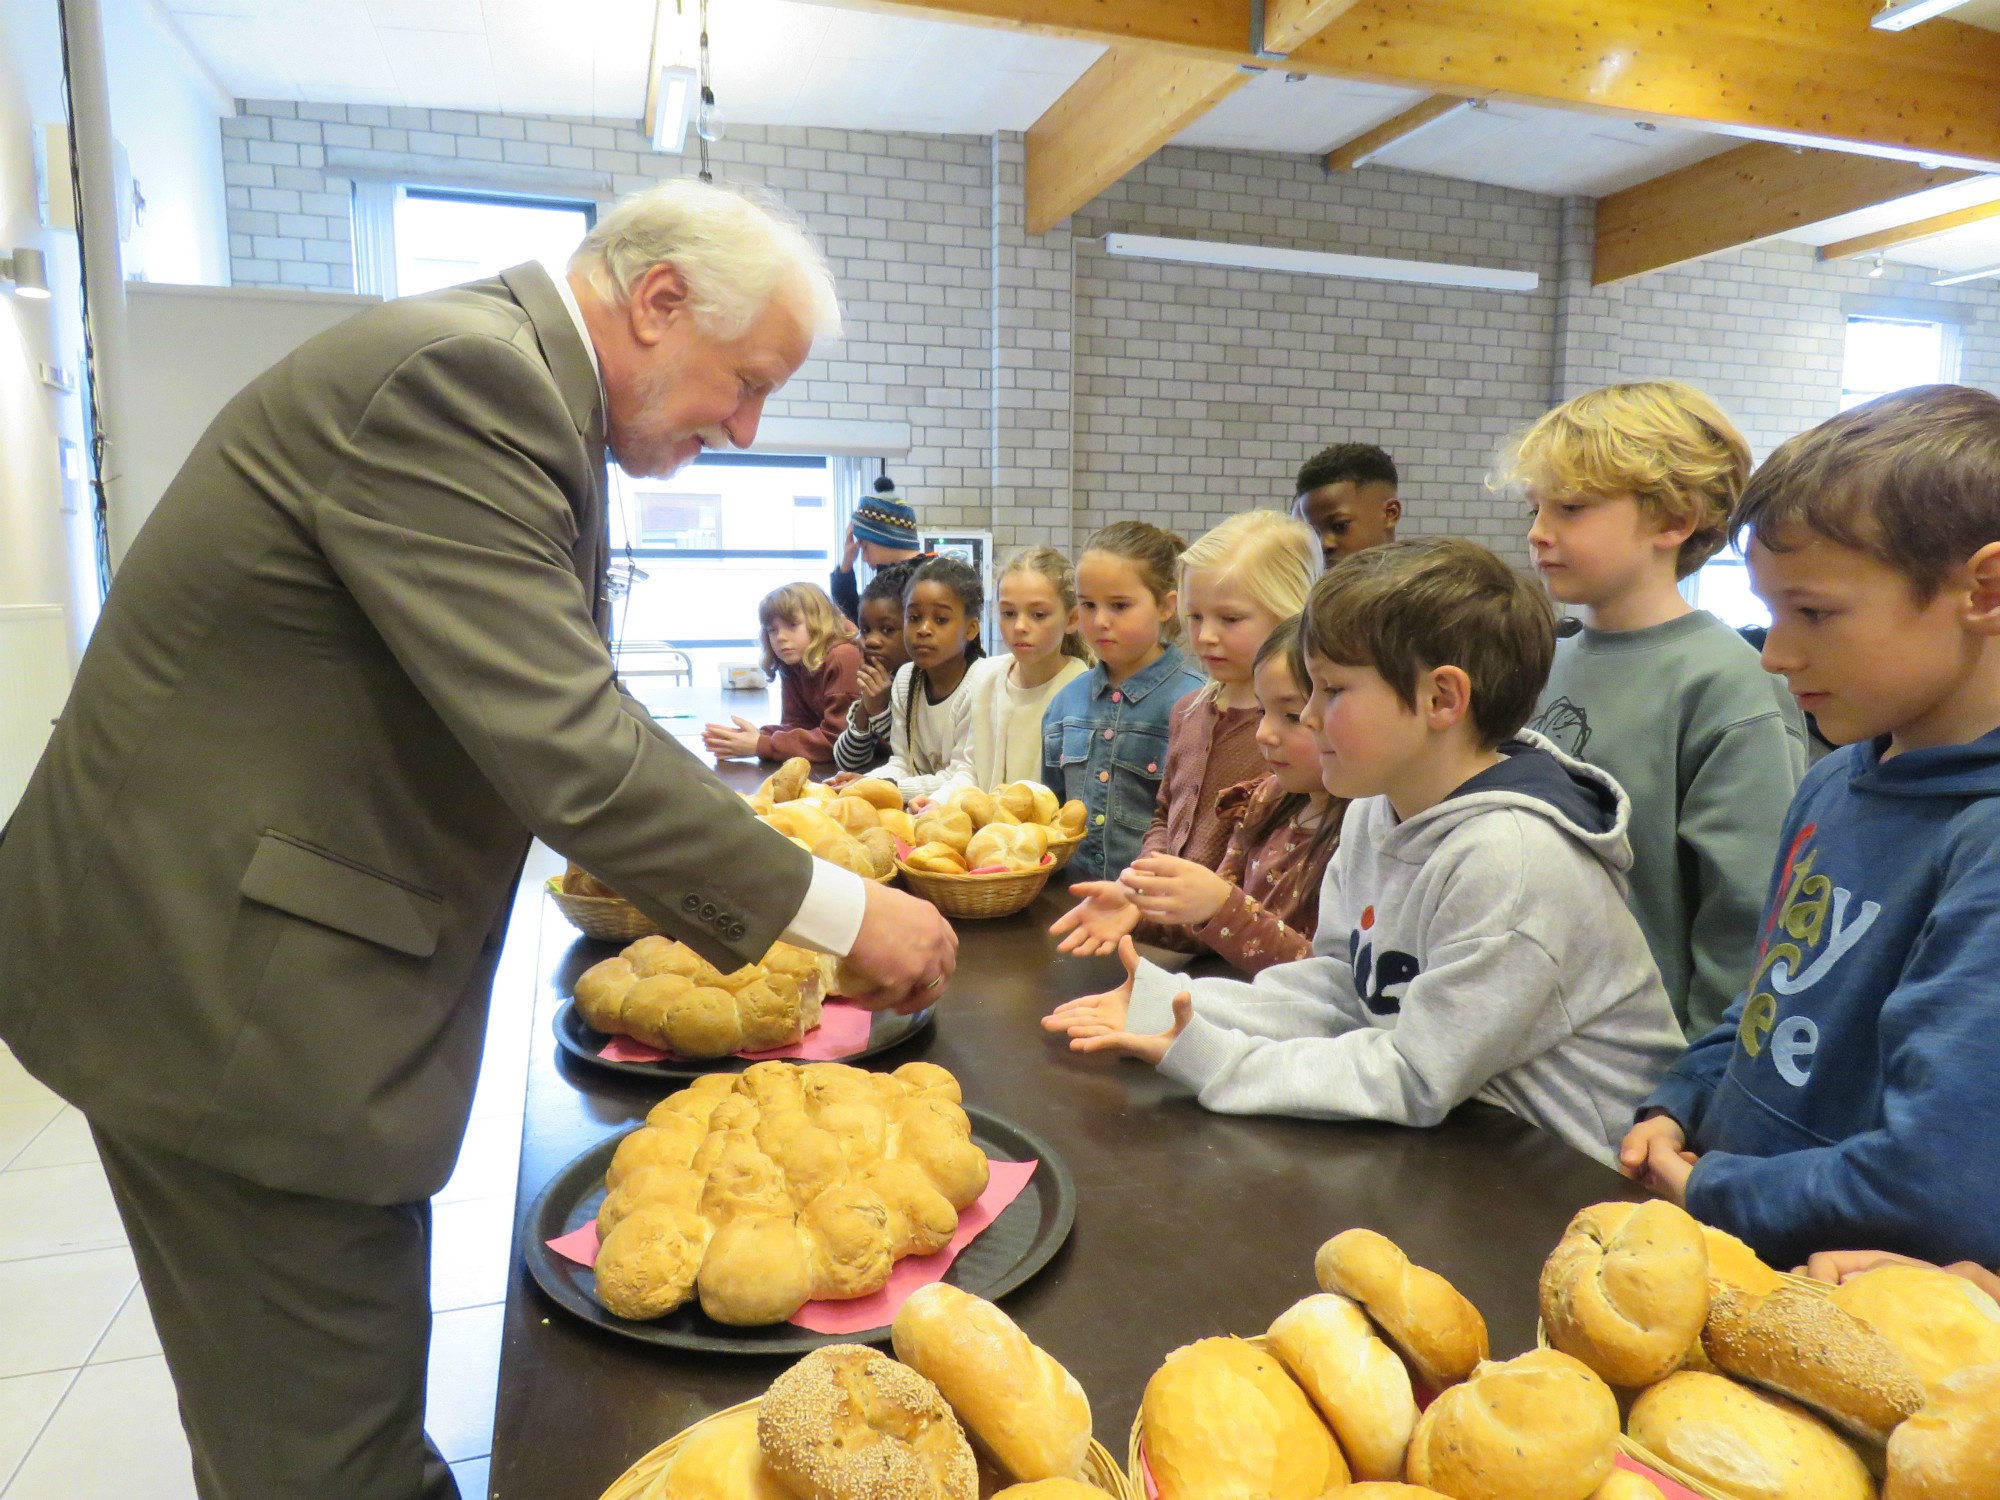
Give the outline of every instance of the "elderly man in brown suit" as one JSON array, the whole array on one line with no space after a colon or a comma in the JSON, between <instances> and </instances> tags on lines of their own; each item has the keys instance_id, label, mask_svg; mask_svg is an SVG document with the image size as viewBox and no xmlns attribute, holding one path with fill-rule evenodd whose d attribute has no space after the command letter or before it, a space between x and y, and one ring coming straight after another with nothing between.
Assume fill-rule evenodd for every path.
<instances>
[{"instance_id":1,"label":"elderly man in brown suit","mask_svg":"<svg viewBox=\"0 0 2000 1500\"><path fill-rule=\"evenodd\" d=\"M758 957L779 937L848 956L887 1007L934 999L955 965L955 937L933 907L822 864L767 827L616 687L604 637L605 452L635 473L668 474L709 445L749 445L765 402L839 320L829 271L802 231L746 197L689 182L661 186L610 211L559 280L531 263L488 281L380 306L313 340L240 392L201 439L126 557L45 756L0 842L0 1033L26 1067L86 1114L128 1230L181 1404L204 1500L407 1500L456 1494L422 1427L428 1315L428 1199L448 1178L470 1110L494 966L526 847L537 836L625 893L660 926L726 968Z\"/></svg>"}]
</instances>

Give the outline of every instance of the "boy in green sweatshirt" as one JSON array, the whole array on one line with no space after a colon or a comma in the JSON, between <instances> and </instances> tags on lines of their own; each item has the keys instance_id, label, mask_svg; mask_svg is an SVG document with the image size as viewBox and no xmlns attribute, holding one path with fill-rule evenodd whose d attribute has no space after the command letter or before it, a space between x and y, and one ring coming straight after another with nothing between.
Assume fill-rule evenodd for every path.
<instances>
[{"instance_id":1,"label":"boy in green sweatshirt","mask_svg":"<svg viewBox=\"0 0 2000 1500\"><path fill-rule=\"evenodd\" d=\"M1524 487L1533 519L1528 534L1534 565L1553 598L1581 616L1582 632L1561 642L1532 726L1567 752L1612 774L1632 799L1630 903L1686 1034L1699 1037L1713 1027L1740 989L1752 962L1766 879L1775 857L1784 813L1807 765L1803 717L1781 681L1764 672L1756 653L1727 624L1687 603L1677 585L1722 548L1751 466L1748 445L1713 400L1682 382L1657 381L1608 387L1575 398L1537 420L1508 453L1501 479Z\"/></svg>"}]
</instances>

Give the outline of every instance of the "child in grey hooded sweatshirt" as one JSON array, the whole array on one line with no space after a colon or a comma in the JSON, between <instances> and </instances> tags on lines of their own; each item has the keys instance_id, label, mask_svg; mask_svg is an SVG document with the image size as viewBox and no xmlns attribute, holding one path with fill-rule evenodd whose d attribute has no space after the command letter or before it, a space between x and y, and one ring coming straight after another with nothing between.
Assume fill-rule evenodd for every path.
<instances>
[{"instance_id":1,"label":"child in grey hooded sweatshirt","mask_svg":"<svg viewBox=\"0 0 2000 1500\"><path fill-rule=\"evenodd\" d=\"M1303 718L1315 730L1328 791L1354 799L1324 884L1313 957L1263 970L1253 982L1179 978L1123 950L1130 978L1120 990L1067 1003L1045 1022L1079 1049L1124 1052L1154 1062L1215 1110L1430 1125L1473 1097L1505 1107L1608 1164L1637 1106L1685 1046L1660 978L1624 897L1629 801L1611 778L1521 731L1545 679L1554 643L1552 614L1540 591L1481 546L1449 539L1392 544L1345 560L1315 586L1300 627L1314 691Z\"/></svg>"}]
</instances>

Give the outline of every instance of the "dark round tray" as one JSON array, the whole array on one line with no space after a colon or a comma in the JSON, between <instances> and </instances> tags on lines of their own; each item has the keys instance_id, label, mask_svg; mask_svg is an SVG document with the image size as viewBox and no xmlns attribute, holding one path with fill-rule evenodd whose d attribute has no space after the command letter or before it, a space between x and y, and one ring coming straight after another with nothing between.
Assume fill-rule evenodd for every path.
<instances>
[{"instance_id":1,"label":"dark round tray","mask_svg":"<svg viewBox=\"0 0 2000 1500\"><path fill-rule=\"evenodd\" d=\"M624 1132L595 1145L563 1168L535 1199L524 1222L524 1254L529 1271L543 1291L574 1316L624 1338L669 1348L730 1354L791 1355L838 1343L888 1341L889 1326L843 1334L819 1334L787 1322L744 1329L709 1320L694 1298L665 1318L649 1321L625 1320L610 1313L595 1300L593 1272L550 1249L546 1242L593 1221L605 1195L604 1176ZM995 1301L1040 1271L1066 1240L1073 1226L1076 1196L1072 1174L1041 1138L978 1107L966 1106L974 1143L995 1160L1038 1160L1040 1165L1021 1194L956 1258L943 1280L973 1294Z\"/></svg>"},{"instance_id":2,"label":"dark round tray","mask_svg":"<svg viewBox=\"0 0 2000 1500\"><path fill-rule=\"evenodd\" d=\"M562 1001L553 1019L553 1028L560 1050L591 1066L643 1079L689 1079L713 1072L742 1072L757 1060L736 1055L706 1060L666 1059L654 1062L632 1062L603 1059L597 1052L613 1038L588 1026L577 1013L573 998ZM872 1019L868 1044L858 1052L831 1061L852 1064L903 1044L934 1022L935 1006L910 1015L879 1011Z\"/></svg>"}]
</instances>

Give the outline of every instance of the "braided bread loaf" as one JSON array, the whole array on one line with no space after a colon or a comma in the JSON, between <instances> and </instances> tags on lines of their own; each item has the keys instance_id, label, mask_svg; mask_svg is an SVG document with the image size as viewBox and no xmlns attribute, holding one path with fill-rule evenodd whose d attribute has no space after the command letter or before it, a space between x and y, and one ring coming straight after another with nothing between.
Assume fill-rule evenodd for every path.
<instances>
[{"instance_id":1,"label":"braided bread loaf","mask_svg":"<svg viewBox=\"0 0 2000 1500\"><path fill-rule=\"evenodd\" d=\"M822 1000L827 991L829 960L806 950L776 943L759 962L724 974L685 945L653 935L629 945L619 956L597 963L578 978L574 992L578 1013L589 1026L608 1035L625 1035L686 1058L703 1059L794 1044L819 1025Z\"/></svg>"},{"instance_id":2,"label":"braided bread loaf","mask_svg":"<svg viewBox=\"0 0 2000 1500\"><path fill-rule=\"evenodd\" d=\"M621 1143L606 1175L607 1194L598 1216L597 1296L618 1316L644 1320L664 1316L698 1293L703 1311L721 1323L752 1325L784 1321L808 1300L861 1298L882 1288L898 1258L942 1249L957 1229L958 1215L986 1190L988 1158L972 1143L956 1080L944 1068L916 1061L884 1075L837 1064L763 1062L737 1074L710 1074L665 1100Z\"/></svg>"}]
</instances>

